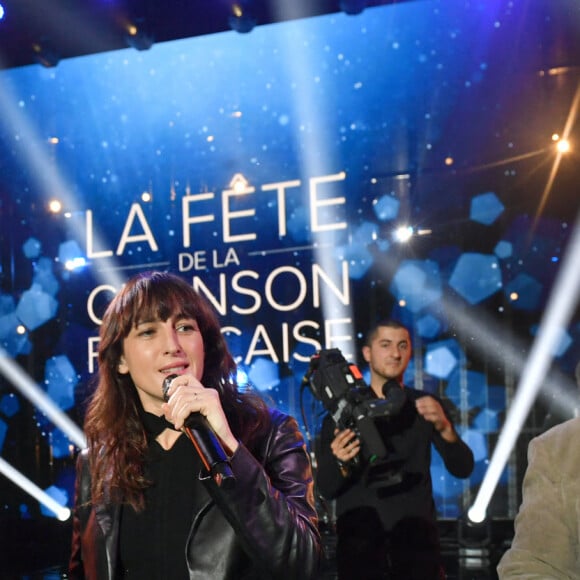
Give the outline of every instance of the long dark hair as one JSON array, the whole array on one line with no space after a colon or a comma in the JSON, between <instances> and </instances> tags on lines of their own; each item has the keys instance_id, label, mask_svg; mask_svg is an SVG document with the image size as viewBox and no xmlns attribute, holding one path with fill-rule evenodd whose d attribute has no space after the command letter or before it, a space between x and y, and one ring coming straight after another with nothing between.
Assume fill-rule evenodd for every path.
<instances>
[{"instance_id":1,"label":"long dark hair","mask_svg":"<svg viewBox=\"0 0 580 580\"><path fill-rule=\"evenodd\" d=\"M139 413L140 401L130 374L119 374L118 367L123 351L123 342L137 322L144 319L167 320L177 314L196 320L204 343L204 370L201 381L204 386L218 390L224 411L234 435L251 449L268 424L269 412L265 403L257 394L239 391L235 378L236 365L223 336L216 315L207 301L179 276L164 272L146 272L133 277L125 284L106 309L101 325L98 358L99 370L98 383L87 409L84 428L89 448L89 462L92 476L91 489L93 502L101 500L109 493L112 501L129 503L136 509L143 508L143 490L149 485L143 474L143 462L147 446L147 438Z\"/></svg>"}]
</instances>

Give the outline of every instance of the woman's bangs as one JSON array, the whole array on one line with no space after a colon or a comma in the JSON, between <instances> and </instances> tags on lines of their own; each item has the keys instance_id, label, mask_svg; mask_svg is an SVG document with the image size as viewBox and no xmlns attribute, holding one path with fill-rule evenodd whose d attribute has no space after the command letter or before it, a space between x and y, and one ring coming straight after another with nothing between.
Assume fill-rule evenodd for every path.
<instances>
[{"instance_id":1,"label":"woman's bangs","mask_svg":"<svg viewBox=\"0 0 580 580\"><path fill-rule=\"evenodd\" d=\"M184 317L194 319L198 318L195 306L195 294L193 290L185 289L176 285L168 285L164 280L164 284L149 284L140 290L139 294L133 302L132 315L132 326L142 321L153 320L158 320L165 321L174 317Z\"/></svg>"}]
</instances>

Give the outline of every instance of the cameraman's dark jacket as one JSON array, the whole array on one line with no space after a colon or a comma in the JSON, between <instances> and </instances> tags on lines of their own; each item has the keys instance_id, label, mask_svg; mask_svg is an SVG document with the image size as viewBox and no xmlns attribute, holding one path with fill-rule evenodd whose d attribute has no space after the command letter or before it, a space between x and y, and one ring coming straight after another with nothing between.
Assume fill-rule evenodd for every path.
<instances>
[{"instance_id":1,"label":"cameraman's dark jacket","mask_svg":"<svg viewBox=\"0 0 580 580\"><path fill-rule=\"evenodd\" d=\"M309 460L296 420L282 413L272 410L272 425L260 444L254 457L244 445L240 445L231 459L231 466L237 481L232 489L223 489L209 483L206 497L200 510L192 516L189 539L184 549L190 578L219 580L279 579L312 578L316 575L321 553L320 539L317 528L317 516L313 506L312 483ZM79 455L77 471L76 495L69 577L75 579L112 580L117 577L121 506L108 503L91 506L90 501L90 478L86 451Z\"/></svg>"},{"instance_id":2,"label":"cameraman's dark jacket","mask_svg":"<svg viewBox=\"0 0 580 580\"><path fill-rule=\"evenodd\" d=\"M430 471L431 461L431 444L435 446L449 472L457 478L466 478L472 473L474 462L472 450L460 439L454 443L446 442L431 424L419 415L415 407L415 400L424 396L433 396L421 391L405 387L406 402L396 415L375 419L375 423L387 450L386 456L369 462L363 450L359 468L350 468L345 476L330 448L336 426L330 415L325 417L317 443L316 454L318 465L316 479L318 492L327 499L336 499L336 513L337 517L362 507L375 509L386 532L391 531L400 521L415 518L434 523L436 518Z\"/></svg>"}]
</instances>

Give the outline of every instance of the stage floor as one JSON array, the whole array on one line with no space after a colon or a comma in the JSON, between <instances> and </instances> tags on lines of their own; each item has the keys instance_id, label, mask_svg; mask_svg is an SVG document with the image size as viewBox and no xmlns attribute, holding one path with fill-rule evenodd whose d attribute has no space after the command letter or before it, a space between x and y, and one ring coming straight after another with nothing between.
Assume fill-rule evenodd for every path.
<instances>
[{"instance_id":1,"label":"stage floor","mask_svg":"<svg viewBox=\"0 0 580 580\"><path fill-rule=\"evenodd\" d=\"M66 568L69 552L71 529L70 522L61 523L51 518L39 520L23 520L2 518L0 522L0 567L2 580L58 580L66 578ZM501 556L509 546L513 533L513 522L509 520L495 520L491 523L487 536L473 539L461 535L458 520L443 520L439 522L442 543L442 549L448 580L497 580L496 566ZM319 580L332 580L336 578L333 561L334 538L331 532L325 531L323 535L327 557Z\"/></svg>"}]
</instances>

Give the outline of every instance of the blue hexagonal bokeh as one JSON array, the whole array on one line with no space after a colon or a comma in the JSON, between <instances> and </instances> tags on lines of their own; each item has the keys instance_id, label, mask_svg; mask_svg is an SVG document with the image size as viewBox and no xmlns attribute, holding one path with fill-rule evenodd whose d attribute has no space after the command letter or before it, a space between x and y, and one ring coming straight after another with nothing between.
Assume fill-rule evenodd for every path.
<instances>
[{"instance_id":1,"label":"blue hexagonal bokeh","mask_svg":"<svg viewBox=\"0 0 580 580\"><path fill-rule=\"evenodd\" d=\"M347 261L349 266L349 277L354 280L361 279L366 273L373 263L373 256L364 243L354 243L349 245L336 248L335 254L338 259Z\"/></svg>"},{"instance_id":2,"label":"blue hexagonal bokeh","mask_svg":"<svg viewBox=\"0 0 580 580\"><path fill-rule=\"evenodd\" d=\"M50 397L61 409L67 410L74 406L74 388L78 381L78 376L70 360L64 355L58 355L47 360L45 367L45 383L47 393Z\"/></svg>"},{"instance_id":3,"label":"blue hexagonal bokeh","mask_svg":"<svg viewBox=\"0 0 580 580\"><path fill-rule=\"evenodd\" d=\"M442 328L442 324L437 318L430 314L428 314L419 318L416 324L416 328L417 332L422 338L431 339L436 337L440 332Z\"/></svg>"},{"instance_id":4,"label":"blue hexagonal bokeh","mask_svg":"<svg viewBox=\"0 0 580 580\"><path fill-rule=\"evenodd\" d=\"M470 447L473 453L475 462L479 462L488 459L489 453L487 439L483 433L474 429L466 429L461 432L461 437L466 444Z\"/></svg>"},{"instance_id":5,"label":"blue hexagonal bokeh","mask_svg":"<svg viewBox=\"0 0 580 580\"><path fill-rule=\"evenodd\" d=\"M438 264L431 260L406 260L401 262L393 278L390 289L391 292L398 302L404 300L408 309L412 312L416 313L438 300L439 300L442 294L440 274Z\"/></svg>"},{"instance_id":6,"label":"blue hexagonal bokeh","mask_svg":"<svg viewBox=\"0 0 580 580\"><path fill-rule=\"evenodd\" d=\"M27 504L23 503L19 505L19 510L20 518L23 520L28 520L32 519L32 514L31 516L30 508Z\"/></svg>"},{"instance_id":7,"label":"blue hexagonal bokeh","mask_svg":"<svg viewBox=\"0 0 580 580\"><path fill-rule=\"evenodd\" d=\"M21 322L30 330L34 330L55 316L58 308L58 303L54 297L43 291L39 284L33 284L31 288L23 293L19 301L16 309L16 313Z\"/></svg>"},{"instance_id":8,"label":"blue hexagonal bokeh","mask_svg":"<svg viewBox=\"0 0 580 580\"><path fill-rule=\"evenodd\" d=\"M501 271L496 256L476 253L464 253L459 258L451 275L449 282L450 286L467 301L471 304L479 303L492 295L502 288L502 280Z\"/></svg>"},{"instance_id":9,"label":"blue hexagonal bokeh","mask_svg":"<svg viewBox=\"0 0 580 580\"><path fill-rule=\"evenodd\" d=\"M264 358L257 358L248 371L248 376L252 384L257 390L264 391L270 390L280 383L279 369L277 363L271 360Z\"/></svg>"},{"instance_id":10,"label":"blue hexagonal bokeh","mask_svg":"<svg viewBox=\"0 0 580 580\"><path fill-rule=\"evenodd\" d=\"M37 285L45 292L51 296L56 296L60 286L58 281L54 274L53 267L53 261L45 257L41 257L35 265L33 283Z\"/></svg>"},{"instance_id":11,"label":"blue hexagonal bokeh","mask_svg":"<svg viewBox=\"0 0 580 580\"><path fill-rule=\"evenodd\" d=\"M15 303L14 298L10 295L4 294L0 294L0 316L1 316L15 312Z\"/></svg>"},{"instance_id":12,"label":"blue hexagonal bokeh","mask_svg":"<svg viewBox=\"0 0 580 580\"><path fill-rule=\"evenodd\" d=\"M428 346L424 356L424 368L427 373L435 377L446 380L457 366L459 361L458 357L449 346L443 343L438 343Z\"/></svg>"},{"instance_id":13,"label":"blue hexagonal bokeh","mask_svg":"<svg viewBox=\"0 0 580 580\"><path fill-rule=\"evenodd\" d=\"M15 357L19 354L29 354L32 345L29 340L27 333L20 333L19 328L22 322L17 318L16 311L0 316L0 344L10 356Z\"/></svg>"},{"instance_id":14,"label":"blue hexagonal bokeh","mask_svg":"<svg viewBox=\"0 0 580 580\"><path fill-rule=\"evenodd\" d=\"M58 257L59 261L63 264L67 264L67 262L74 262L80 258L84 258L84 255L80 247L80 246L76 240L68 240L59 244Z\"/></svg>"},{"instance_id":15,"label":"blue hexagonal bokeh","mask_svg":"<svg viewBox=\"0 0 580 580\"><path fill-rule=\"evenodd\" d=\"M54 428L50 434L50 442L51 450L53 457L58 458L63 458L71 455L71 442L69 438L58 428Z\"/></svg>"},{"instance_id":16,"label":"blue hexagonal bokeh","mask_svg":"<svg viewBox=\"0 0 580 580\"><path fill-rule=\"evenodd\" d=\"M389 221L397 218L400 208L400 201L391 195L385 195L374 202L373 209L375 214L380 221Z\"/></svg>"},{"instance_id":17,"label":"blue hexagonal bokeh","mask_svg":"<svg viewBox=\"0 0 580 580\"><path fill-rule=\"evenodd\" d=\"M18 397L13 393L9 393L3 395L0 399L0 412L5 416L10 418L17 414L20 410L20 403Z\"/></svg>"},{"instance_id":18,"label":"blue hexagonal bokeh","mask_svg":"<svg viewBox=\"0 0 580 580\"><path fill-rule=\"evenodd\" d=\"M495 410L487 408L483 408L475 417L472 424L473 428L483 433L489 433L498 432L500 425L500 421L499 412Z\"/></svg>"},{"instance_id":19,"label":"blue hexagonal bokeh","mask_svg":"<svg viewBox=\"0 0 580 580\"><path fill-rule=\"evenodd\" d=\"M487 405L488 409L501 412L506 409L507 400L506 395L506 391L505 387L501 386L488 386L488 394Z\"/></svg>"},{"instance_id":20,"label":"blue hexagonal bokeh","mask_svg":"<svg viewBox=\"0 0 580 580\"><path fill-rule=\"evenodd\" d=\"M35 259L41 254L42 246L39 240L33 237L29 237L24 243L22 247L23 252L25 256L29 259Z\"/></svg>"},{"instance_id":21,"label":"blue hexagonal bokeh","mask_svg":"<svg viewBox=\"0 0 580 580\"><path fill-rule=\"evenodd\" d=\"M68 493L63 489L53 485L45 489L45 493L62 506L66 506L68 503ZM40 508L43 515L50 517L56 518L56 514L51 510L43 504L41 504Z\"/></svg>"},{"instance_id":22,"label":"blue hexagonal bokeh","mask_svg":"<svg viewBox=\"0 0 580 580\"><path fill-rule=\"evenodd\" d=\"M447 500L451 500L455 498L459 499L462 495L464 490L464 485L463 481L451 475L442 462L438 460L438 454L434 453L430 471L433 485L433 492L435 499ZM445 501L446 508L449 508L448 501ZM446 513L446 516L451 515Z\"/></svg>"},{"instance_id":23,"label":"blue hexagonal bokeh","mask_svg":"<svg viewBox=\"0 0 580 580\"><path fill-rule=\"evenodd\" d=\"M552 355L557 358L563 356L573 342L573 339L569 332L564 328L559 328L557 334L557 341L552 347ZM539 325L533 325L530 330L532 336L536 336L539 329Z\"/></svg>"},{"instance_id":24,"label":"blue hexagonal bokeh","mask_svg":"<svg viewBox=\"0 0 580 580\"><path fill-rule=\"evenodd\" d=\"M488 395L487 388L487 381L485 375L476 371L468 371L462 372L458 369L452 373L445 391L446 397L453 402L455 406L462 410L468 410L477 407L482 407L486 405ZM463 381L465 381L465 394L463 391ZM464 402L462 399L464 394Z\"/></svg>"},{"instance_id":25,"label":"blue hexagonal bokeh","mask_svg":"<svg viewBox=\"0 0 580 580\"><path fill-rule=\"evenodd\" d=\"M520 273L515 278L505 285L504 289L504 293L511 302L512 307L521 310L531 311L537 309L540 304L543 287L535 278L525 273ZM515 295L518 297L513 299L511 295Z\"/></svg>"},{"instance_id":26,"label":"blue hexagonal bokeh","mask_svg":"<svg viewBox=\"0 0 580 580\"><path fill-rule=\"evenodd\" d=\"M470 219L485 225L491 225L501 214L505 208L501 201L497 197L495 193L491 192L487 192L476 196L472 199L470 211Z\"/></svg>"},{"instance_id":27,"label":"blue hexagonal bokeh","mask_svg":"<svg viewBox=\"0 0 580 580\"><path fill-rule=\"evenodd\" d=\"M562 357L566 352L573 342L571 335L564 329L560 329L560 337L553 351L554 356L558 358Z\"/></svg>"},{"instance_id":28,"label":"blue hexagonal bokeh","mask_svg":"<svg viewBox=\"0 0 580 580\"><path fill-rule=\"evenodd\" d=\"M494 247L494 252L496 256L501 259L505 259L511 257L513 253L513 246L510 242L502 240L496 244L495 249Z\"/></svg>"},{"instance_id":29,"label":"blue hexagonal bokeh","mask_svg":"<svg viewBox=\"0 0 580 580\"><path fill-rule=\"evenodd\" d=\"M353 233L351 243L370 244L374 242L378 239L379 231L377 224L367 221L365 221L357 227Z\"/></svg>"},{"instance_id":30,"label":"blue hexagonal bokeh","mask_svg":"<svg viewBox=\"0 0 580 580\"><path fill-rule=\"evenodd\" d=\"M380 238L382 239L377 240L377 245L378 249L382 252L385 252L390 248L391 244L388 240L384 239Z\"/></svg>"}]
</instances>

